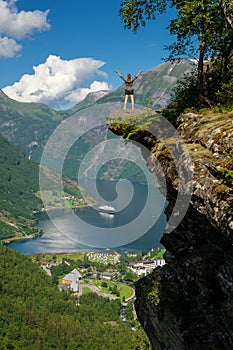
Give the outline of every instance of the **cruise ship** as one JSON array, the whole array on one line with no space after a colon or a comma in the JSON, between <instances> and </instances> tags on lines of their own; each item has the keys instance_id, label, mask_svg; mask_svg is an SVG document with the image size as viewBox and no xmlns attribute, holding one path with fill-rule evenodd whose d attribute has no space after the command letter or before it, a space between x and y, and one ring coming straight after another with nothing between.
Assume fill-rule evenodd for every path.
<instances>
[{"instance_id":1,"label":"cruise ship","mask_svg":"<svg viewBox=\"0 0 233 350\"><path fill-rule=\"evenodd\" d=\"M99 212L102 213L113 215L115 214L115 208L111 206L105 205L101 206L99 206L98 209Z\"/></svg>"}]
</instances>

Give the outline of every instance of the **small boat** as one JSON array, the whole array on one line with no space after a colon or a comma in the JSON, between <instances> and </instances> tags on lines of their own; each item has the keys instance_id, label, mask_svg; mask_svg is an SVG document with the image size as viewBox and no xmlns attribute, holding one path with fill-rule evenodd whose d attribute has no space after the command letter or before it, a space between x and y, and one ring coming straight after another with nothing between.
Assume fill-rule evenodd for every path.
<instances>
[{"instance_id":1,"label":"small boat","mask_svg":"<svg viewBox=\"0 0 233 350\"><path fill-rule=\"evenodd\" d=\"M101 206L99 206L98 209L99 212L102 213L112 215L116 214L115 213L115 208L111 206L105 205Z\"/></svg>"}]
</instances>

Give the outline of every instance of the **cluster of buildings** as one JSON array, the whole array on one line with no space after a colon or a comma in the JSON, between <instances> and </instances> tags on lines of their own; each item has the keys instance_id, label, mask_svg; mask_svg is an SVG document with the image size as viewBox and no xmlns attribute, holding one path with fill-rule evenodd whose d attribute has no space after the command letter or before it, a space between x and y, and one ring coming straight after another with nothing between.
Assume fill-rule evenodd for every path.
<instances>
[{"instance_id":1,"label":"cluster of buildings","mask_svg":"<svg viewBox=\"0 0 233 350\"><path fill-rule=\"evenodd\" d=\"M165 260L163 259L156 259L152 260L145 260L137 262L129 262L128 264L128 268L134 273L138 276L144 276L152 272L156 267L165 265Z\"/></svg>"},{"instance_id":2,"label":"cluster of buildings","mask_svg":"<svg viewBox=\"0 0 233 350\"><path fill-rule=\"evenodd\" d=\"M82 279L83 276L81 274L77 269L73 269L70 273L66 274L62 279L62 284L58 286L59 290L62 291L72 291L73 294L78 295L82 295L82 288L83 284ZM106 272L99 272L94 275L96 278L96 274L99 274L99 278L105 280L111 281L115 273ZM97 289L97 287L92 287L93 290L93 288ZM109 295L106 296L109 297Z\"/></svg>"},{"instance_id":3,"label":"cluster of buildings","mask_svg":"<svg viewBox=\"0 0 233 350\"><path fill-rule=\"evenodd\" d=\"M91 261L96 262L100 262L107 265L108 264L117 264L120 260L121 256L119 253L113 252L105 253L107 252L90 252L88 253L87 254L88 260Z\"/></svg>"},{"instance_id":4,"label":"cluster of buildings","mask_svg":"<svg viewBox=\"0 0 233 350\"><path fill-rule=\"evenodd\" d=\"M87 204L85 200L81 198L79 198L79 199L72 195L67 195L62 197L61 198L61 199L66 200L74 204L83 204L83 205Z\"/></svg>"},{"instance_id":5,"label":"cluster of buildings","mask_svg":"<svg viewBox=\"0 0 233 350\"><path fill-rule=\"evenodd\" d=\"M155 268L159 266L163 266L165 264L165 260L163 259L157 259L153 260L145 260L137 262L132 262L128 263L128 268L139 277L142 276L146 275L152 272ZM82 276L80 272L76 269L73 269L72 271L64 276L62 280L62 285L59 286L59 289L68 291L69 290L76 294L81 294L81 286ZM111 280L113 279L114 273L106 272L99 273L100 272L95 272L93 275L94 278L98 274L100 279Z\"/></svg>"},{"instance_id":6,"label":"cluster of buildings","mask_svg":"<svg viewBox=\"0 0 233 350\"><path fill-rule=\"evenodd\" d=\"M89 270L90 264L84 264L79 267L86 278L92 278L104 280L108 281L117 279L117 265L120 261L121 255L115 252L102 253L100 252L87 252L88 262L97 261L106 264L112 264L116 265L116 269L114 270L102 272L98 272L95 267L94 267ZM165 260L162 258L158 259L147 259L134 262L127 262L127 269L131 271L138 277L145 276L150 273L156 268L165 265ZM62 283L59 287L60 290L67 291L71 291L75 294L82 295L82 284L83 286L82 278L82 274L75 268L69 273L65 275L62 279ZM48 269L59 264L56 260L48 263L46 267ZM70 265L68 261L63 261L68 265Z\"/></svg>"}]
</instances>

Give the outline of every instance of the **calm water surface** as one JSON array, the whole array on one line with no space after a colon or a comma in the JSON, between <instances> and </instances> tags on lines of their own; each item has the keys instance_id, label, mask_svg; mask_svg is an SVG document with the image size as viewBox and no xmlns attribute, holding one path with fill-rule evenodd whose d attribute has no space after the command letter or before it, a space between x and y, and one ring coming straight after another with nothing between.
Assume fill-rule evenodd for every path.
<instances>
[{"instance_id":1,"label":"calm water surface","mask_svg":"<svg viewBox=\"0 0 233 350\"><path fill-rule=\"evenodd\" d=\"M151 193L152 199L144 215L140 216L140 221L136 223L135 231L142 229L143 234L139 239L134 240L134 229L131 227L127 234L132 236L129 243L116 247L110 247L119 250L127 250L138 251L144 249L148 250L154 247L161 246L159 242L166 225L166 219L163 211L164 207L164 198L157 189L148 187L140 184L134 184L129 187L127 182L122 184L120 194L117 198L115 181L98 181L98 189L105 200L109 204L114 200L114 206L117 211L114 216L101 214L93 207L87 207L73 211L72 209L57 209L52 211L52 222L45 212L38 215L38 227L42 228L44 232L43 236L28 240L9 243L9 247L17 250L25 254L74 252L86 250L102 250L108 248L111 243L108 235L107 244L99 237L104 227L107 233L112 228L119 228L119 235L122 226L127 225L141 214L148 197L148 190ZM95 234L92 240L93 245L86 245L79 242L88 242L89 226L95 227ZM85 224L77 225L76 216ZM155 224L151 225L151 221L157 216ZM129 203L128 198L132 198Z\"/></svg>"}]
</instances>

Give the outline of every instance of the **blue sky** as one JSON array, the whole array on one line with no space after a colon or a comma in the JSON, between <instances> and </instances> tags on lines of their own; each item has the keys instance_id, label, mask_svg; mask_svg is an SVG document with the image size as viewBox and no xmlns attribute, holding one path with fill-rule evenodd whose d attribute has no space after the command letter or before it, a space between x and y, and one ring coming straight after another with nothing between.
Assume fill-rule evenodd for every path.
<instances>
[{"instance_id":1,"label":"blue sky","mask_svg":"<svg viewBox=\"0 0 233 350\"><path fill-rule=\"evenodd\" d=\"M32 0L0 0L0 73L1 81L0 88L9 96L19 101L32 102L43 102L54 108L60 108L65 109L82 100L88 92L104 89L115 89L123 83L116 74L114 69L118 69L124 76L128 73L135 74L140 70L147 70L154 67L163 62L161 58L166 57L167 52L163 50L165 44L169 44L171 39L166 28L171 18L171 10L157 20L149 23L136 34L124 29L118 14L121 1L117 0L82 1L74 0Z\"/></svg>"}]
</instances>

